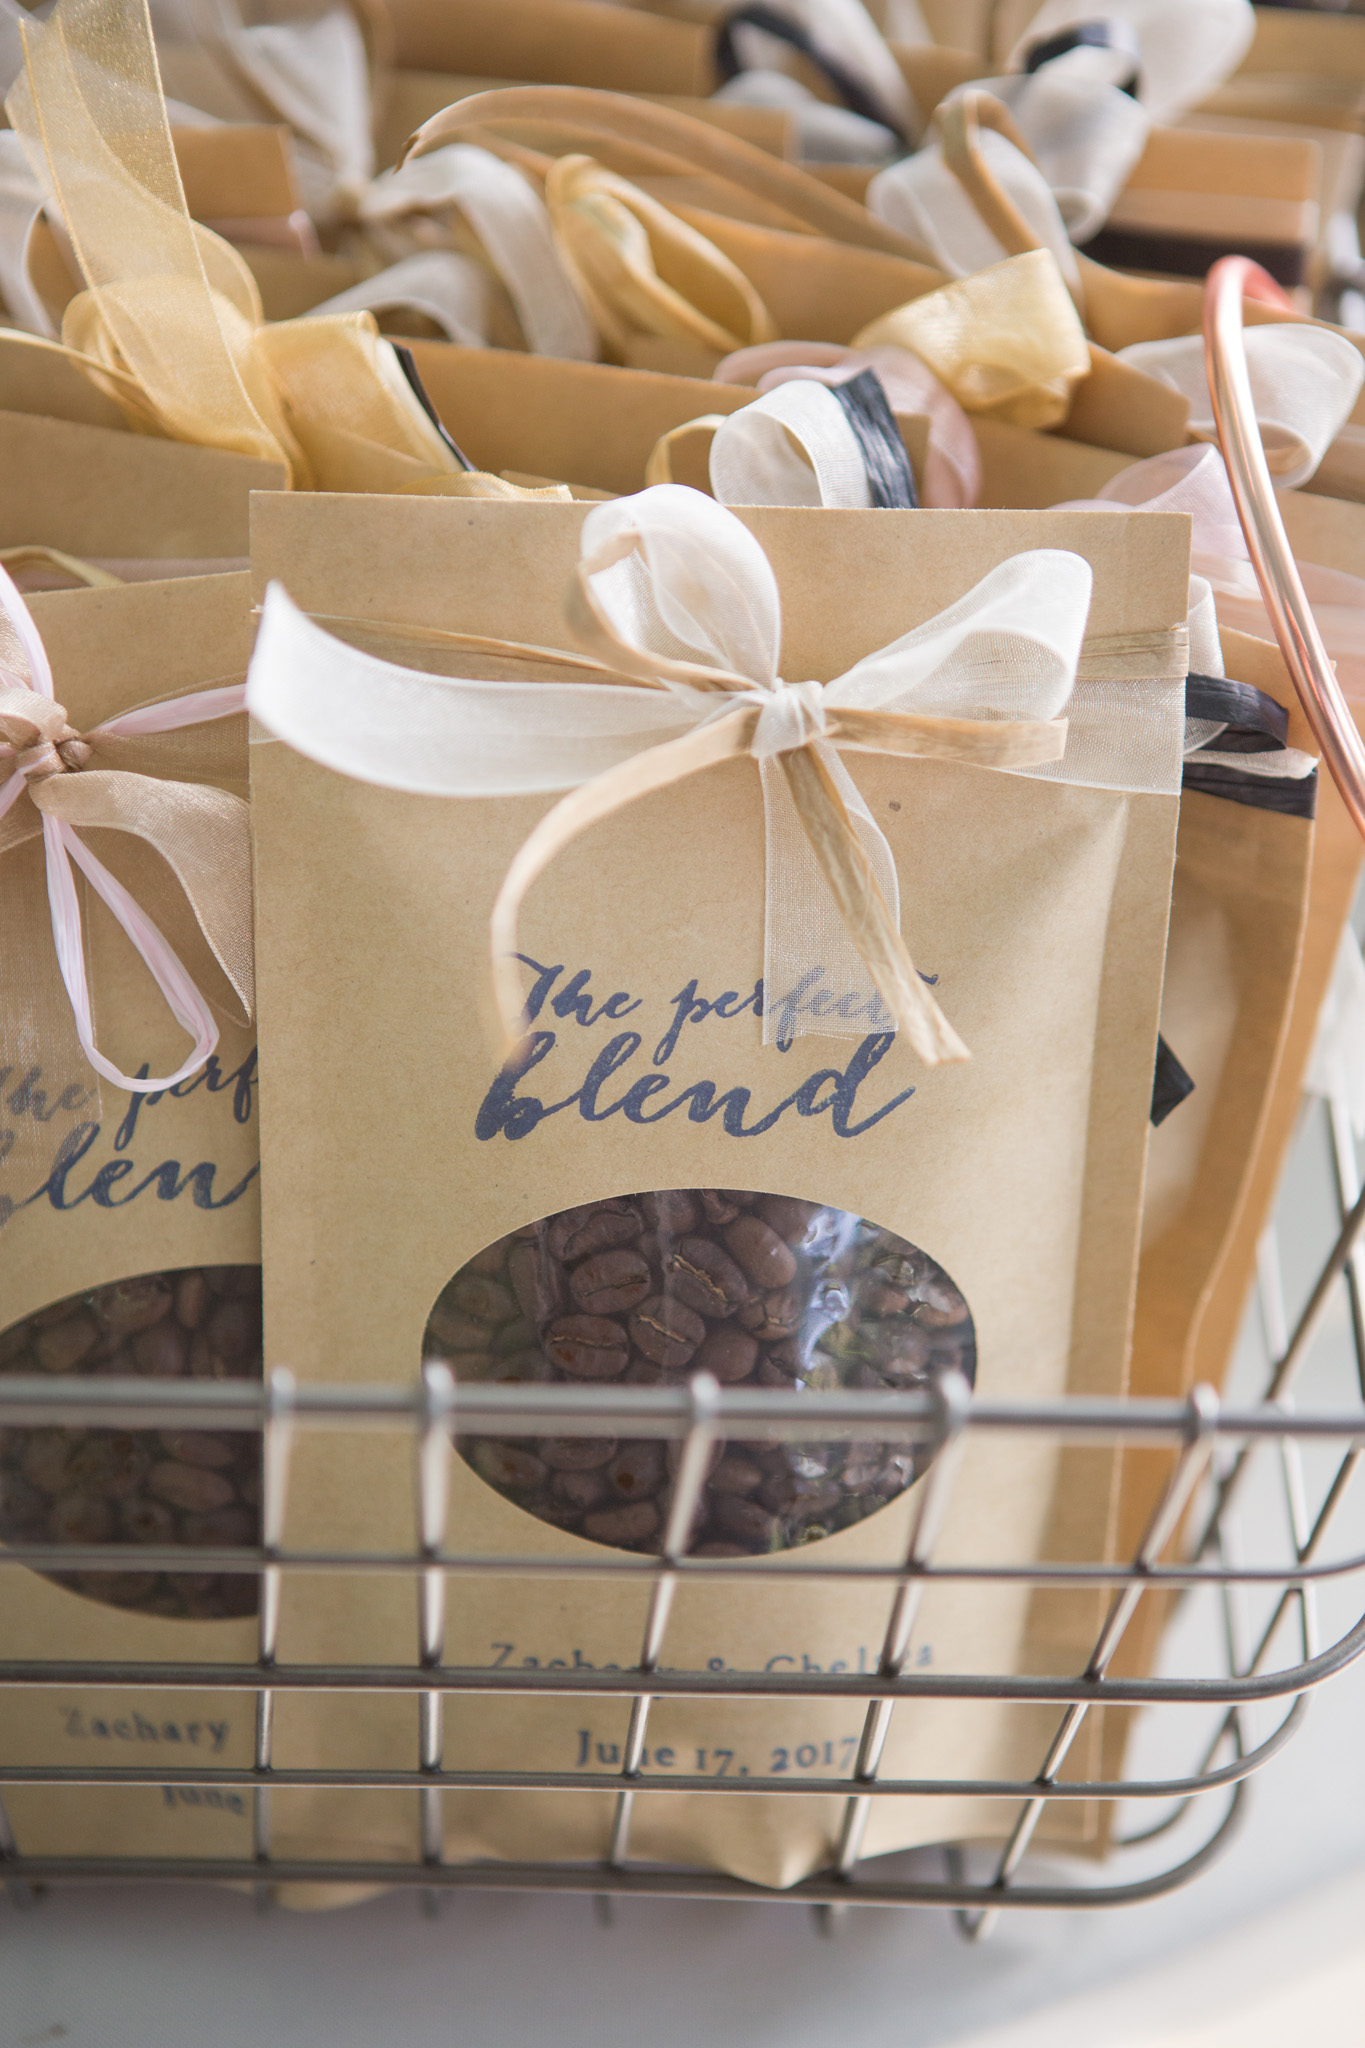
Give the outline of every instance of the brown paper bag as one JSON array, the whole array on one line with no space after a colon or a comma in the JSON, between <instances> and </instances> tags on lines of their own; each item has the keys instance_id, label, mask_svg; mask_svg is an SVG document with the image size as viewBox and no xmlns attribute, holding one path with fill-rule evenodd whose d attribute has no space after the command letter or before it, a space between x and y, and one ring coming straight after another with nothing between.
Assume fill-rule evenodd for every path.
<instances>
[{"instance_id":1,"label":"brown paper bag","mask_svg":"<svg viewBox=\"0 0 1365 2048\"><path fill-rule=\"evenodd\" d=\"M715 1120L535 1128L512 1094L568 1103L604 1044L604 1018L636 1014L612 1056L661 1041L632 1103L676 1084L735 1119L774 1109L818 1064L833 1082L847 1046L786 1054L761 1044L750 1012L762 968L763 823L756 776L742 761L630 806L563 855L537 883L524 915L519 952L545 965L544 1067L514 1083L485 1038L488 912L511 856L546 809L544 797L459 802L380 790L265 743L254 751L271 1350L306 1375L409 1382L424 1350L428 1319L460 1273L509 1232L577 1204L719 1183L801 1197L871 1219L922 1251L944 1275L944 1324L974 1319L979 1385L993 1394L1117 1393L1123 1385L1176 799L860 755L857 775L900 868L911 943L972 1048L971 1064L928 1070L896 1044L881 1063L853 1144L821 1119L781 1116L738 1148ZM1183 530L1153 518L749 511L742 524L761 542L778 577L785 675L829 678L973 589L1019 550L1064 542L1095 569L1086 673L1105 673L1112 634L1132 649L1125 674L1183 669L1186 548ZM278 577L305 610L542 646L565 644L559 597L575 568L584 509L257 499L256 588ZM886 1597L801 1580L685 1588L664 1650L682 1668L873 1669L887 1614ZM1057 1555L1103 1555L1115 1504L1106 1456L1057 1469L1051 1456L974 1444L956 1492L943 1554L1024 1561L1046 1537ZM620 1663L638 1658L641 1599L598 1586L462 1579L445 1616L452 1665ZM829 1859L840 1801L650 1797L648 1780L636 1805L634 1854L703 1863L783 1885ZM658 1703L648 1769L769 1774L848 1768L859 1714L823 1706ZM913 1659L939 1670L1079 1670L1099 1624L1093 1597L1038 1606L1002 1588L930 1597ZM410 1544L409 1446L301 1443L291 1492L289 1542L367 1548ZM446 1759L463 1767L610 1769L626 1710L602 1704L449 1698ZM1039 1766L1055 1720L1046 1710L902 1706L891 1735L887 1774L1029 1775ZM598 1858L606 1851L613 1803L607 1793L446 1799L446 1853L454 1857ZM410 1660L415 1651L413 1594L388 1580L286 1586L280 1655L289 1659ZM363 1766L416 1761L411 1703L373 1698L281 1702L278 1760ZM283 1852L417 1853L416 1802L401 1795L279 1795L278 1844ZM533 1556L592 1552L585 1537L536 1519L457 1460L447 1542L455 1549ZM1009 1810L958 1799L879 1805L867 1851L1005 1830ZM810 1548L818 1556L889 1560L906 1542L913 1491ZM713 1025L663 1043L671 1022L706 996ZM1109 685L1116 716L1133 717L1137 685ZM462 1341L458 1319L432 1321L425 1343Z\"/></svg>"},{"instance_id":2,"label":"brown paper bag","mask_svg":"<svg viewBox=\"0 0 1365 2048\"><path fill-rule=\"evenodd\" d=\"M95 562L158 558L170 562L204 561L221 568L244 563L248 549L248 504L251 490L280 487L282 468L228 452L134 435L122 429L15 410L0 410L0 473L8 482L0 492L0 548L40 545ZM7 390L4 399L12 404L17 394Z\"/></svg>"},{"instance_id":3,"label":"brown paper bag","mask_svg":"<svg viewBox=\"0 0 1365 2048\"><path fill-rule=\"evenodd\" d=\"M6 1030L0 1046L0 1371L259 1375L259 1230L254 1031L226 1011L231 992L164 861L127 831L89 830L81 836L170 938L199 988L214 999L221 1037L207 1064L166 1093L132 1094L67 1058L63 1032L37 1039ZM9 1542L255 1542L255 1438L7 1428L0 1454L0 1533ZM241 681L253 631L244 574L34 597L30 602L70 724L83 733L133 706ZM254 1654L254 1577L136 1572L43 1575L13 1566L0 1575L6 1653L14 1658L240 1659ZM0 1744L9 1763L70 1766L245 1765L251 1758L251 1713L239 1696L65 1688L0 1693ZM155 1786L139 1788L15 1788L5 1802L21 1853L246 1854L250 1824L242 1795ZM123 934L87 889L85 926L97 1045L125 1074L170 1074L185 1057L186 1040ZM27 966L38 1017L60 1020L66 998L51 957L41 843L32 839L0 855L6 906L6 989ZM89 768L198 782L241 792L246 740L241 717L196 729L144 742L97 745ZM8 814L11 830L31 807L26 795Z\"/></svg>"},{"instance_id":4,"label":"brown paper bag","mask_svg":"<svg viewBox=\"0 0 1365 2048\"><path fill-rule=\"evenodd\" d=\"M574 84L622 92L708 96L715 88L714 33L706 24L666 19L590 0L464 0L456 11L428 0L386 0L393 27L395 63L416 70Z\"/></svg>"}]
</instances>

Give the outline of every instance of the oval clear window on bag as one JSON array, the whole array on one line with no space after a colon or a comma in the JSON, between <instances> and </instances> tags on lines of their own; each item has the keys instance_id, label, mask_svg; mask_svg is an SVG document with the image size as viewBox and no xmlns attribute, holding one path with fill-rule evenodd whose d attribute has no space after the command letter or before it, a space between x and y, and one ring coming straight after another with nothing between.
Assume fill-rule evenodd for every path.
<instances>
[{"instance_id":1,"label":"oval clear window on bag","mask_svg":"<svg viewBox=\"0 0 1365 2048\"><path fill-rule=\"evenodd\" d=\"M790 1197L727 1189L685 1189L618 1197L550 1215L490 1245L452 1277L432 1309L425 1331L425 1356L446 1361L458 1379L609 1385L674 1385L705 1369L727 1388L916 1390L951 1369L975 1378L976 1336L967 1303L947 1272L924 1251L853 1213ZM739 1556L781 1551L825 1538L878 1512L922 1475L929 1454L904 1444L725 1442L716 1447L689 1549L697 1556ZM638 1552L658 1551L680 1447L660 1440L457 1438L461 1456L489 1485L532 1515L588 1540Z\"/></svg>"},{"instance_id":2,"label":"oval clear window on bag","mask_svg":"<svg viewBox=\"0 0 1365 2048\"><path fill-rule=\"evenodd\" d=\"M259 1541L260 1451L256 1432L124 1431L78 1427L6 1429L0 1439L0 1541L17 1543L185 1545L224 1548L253 1545ZM0 1373L257 1380L262 1376L260 1267L240 1265L146 1273L66 1297L0 1331ZM256 1612L257 1582L251 1573L157 1572L128 1569L46 1573L54 1582L101 1603L150 1615L197 1620L227 1619Z\"/></svg>"}]
</instances>

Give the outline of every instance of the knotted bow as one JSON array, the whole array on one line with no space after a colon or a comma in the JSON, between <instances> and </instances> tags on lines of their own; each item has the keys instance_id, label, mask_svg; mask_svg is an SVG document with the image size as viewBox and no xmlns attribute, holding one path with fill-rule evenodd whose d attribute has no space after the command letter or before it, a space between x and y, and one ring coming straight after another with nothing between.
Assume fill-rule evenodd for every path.
<instances>
[{"instance_id":1,"label":"knotted bow","mask_svg":"<svg viewBox=\"0 0 1365 2048\"><path fill-rule=\"evenodd\" d=\"M516 956L518 909L536 878L577 835L641 797L735 757L757 760L767 819L764 1038L773 1042L777 1015L793 1016L792 991L820 982L823 1001L795 1027L841 1037L900 1029L927 1065L968 1056L902 941L894 857L840 757L848 749L1050 773L1061 759L1091 590L1090 567L1076 555L1046 549L1005 561L941 616L884 647L832 682L785 683L777 674L781 626L777 581L761 546L739 519L699 493L672 485L594 507L583 522L580 560L564 604L572 634L593 660L463 637L463 643L591 670L591 681L483 682L418 674L329 636L272 585L248 679L248 709L271 733L323 765L363 781L416 793L477 797L569 790L536 826L512 862L492 913L493 977L501 1018L513 1037L524 1005Z\"/></svg>"},{"instance_id":2,"label":"knotted bow","mask_svg":"<svg viewBox=\"0 0 1365 2048\"><path fill-rule=\"evenodd\" d=\"M0 569L0 609L16 643L0 659L0 858L42 834L51 937L80 1047L91 1068L118 1086L140 1095L169 1089L201 1069L218 1043L219 1028L202 993L159 928L80 836L80 828L117 830L142 839L170 865L204 937L249 1018L253 1002L249 810L244 799L216 787L88 764L98 755L113 761L147 749L151 738L219 721L244 711L245 689L240 682L132 709L81 734L56 700L51 667L35 622L10 577ZM126 1075L96 1047L74 864L112 913L145 964L176 1020L194 1040L193 1049L172 1074L152 1077ZM0 994L0 1056L21 1044L40 1046L50 1068L67 1029L57 1017L33 1016L45 977L40 952L48 943L41 925L29 918L21 893L10 895L4 938L6 970Z\"/></svg>"}]
</instances>

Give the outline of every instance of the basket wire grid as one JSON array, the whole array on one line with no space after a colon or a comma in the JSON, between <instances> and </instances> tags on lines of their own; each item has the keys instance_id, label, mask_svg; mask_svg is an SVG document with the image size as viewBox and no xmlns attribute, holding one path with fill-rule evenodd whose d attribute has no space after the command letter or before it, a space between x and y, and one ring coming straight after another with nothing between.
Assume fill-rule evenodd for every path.
<instances>
[{"instance_id":1,"label":"basket wire grid","mask_svg":"<svg viewBox=\"0 0 1365 2048\"><path fill-rule=\"evenodd\" d=\"M977 1400L955 1375L927 1393L725 1391L704 1375L683 1388L460 1385L443 1365L427 1365L416 1388L303 1384L276 1368L262 1385L0 1377L0 1427L252 1430L262 1439L261 1542L250 1549L15 1544L0 1552L0 1567L67 1571L174 1570L254 1574L260 1583L257 1658L245 1664L0 1658L0 1688L157 1688L254 1695L254 1756L250 1767L0 1766L4 1786L166 1786L250 1795L252 1853L238 1857L26 1855L0 1807L0 1873L16 1901L47 1884L114 1879L250 1883L263 1905L284 1882L413 1888L428 1905L458 1889L809 1902L829 1925L851 1905L949 1907L969 1938L984 1937L1002 1909L1111 1908L1157 1897L1195 1878L1234 1838L1249 1778L1278 1754L1301 1726L1311 1694L1365 1650L1365 1556L1328 1554L1328 1539L1365 1448L1365 1200L1346 1102L1326 1101L1336 1238L1291 1327L1273 1225L1261 1247L1257 1293L1270 1368L1260 1402L1231 1408L1205 1387L1185 1401L1072 1399L1032 1404ZM673 1670L663 1662L674 1598L689 1579L791 1580L778 1559L689 1557L686 1548L714 1442L725 1437L930 1445L906 1554L893 1564L802 1562L812 1578L883 1586L887 1621L872 1672ZM681 1449L659 1555L486 1556L444 1548L455 1428L463 1436L667 1437ZM1163 1447L1174 1453L1162 1496L1129 1560L942 1563L934 1552L963 1450L972 1437L1002 1435L1055 1443ZM1216 268L1208 289L1210 376L1229 471L1274 625L1328 763L1356 819L1365 827L1365 757L1288 557L1254 422L1240 337L1242 291L1264 291L1251 266L1234 257ZM447 1584L470 1576L636 1582L648 1591L638 1662L631 1670L457 1667L443 1661ZM771 1890L705 1869L655 1866L631 1858L635 1801L655 1796L839 1798L843 1817L830 1868L790 1888ZM916 1625L927 1589L952 1582L1086 1588L1109 1596L1085 1669L1072 1676L940 1672L911 1667ZM862 1716L848 1775L658 1774L646 1765L651 1713L656 1700L780 1701L841 1700ZM301 1431L334 1428L406 1432L414 1442L415 1544L402 1552L301 1551L284 1546L292 1449ZM445 1754L445 1703L450 1696L628 1698L631 1711L618 1769L469 1770ZM279 1663L281 1600L286 1575L341 1572L406 1575L416 1591L415 1659L396 1666ZM1034 1777L912 1780L884 1775L883 1762L896 1705L921 1698L1053 1707L1056 1726ZM446 1862L442 1822L446 1795L466 1791L610 1793L614 1813L608 1857L597 1863ZM276 1703L282 1694L321 1691L403 1695L416 1702L416 1769L292 1768L274 1762ZM272 1850L271 1792L295 1788L410 1792L420 1819L420 1855L412 1861L283 1858ZM1204 1733L1183 1773L1062 1778L1089 1715L1105 1708L1148 1708L1152 1719L1198 1708ZM1013 1816L1001 1844L915 1853L910 1871L861 1856L874 1802L904 1798L989 1798ZM1156 1866L1118 1882L1029 1854L1050 1802L1118 1801L1159 1815L1117 1842L1125 1857ZM1188 1676L1113 1676L1113 1664L1144 1596L1213 1599L1223 1617L1199 1639L1214 1667ZM1296 1413L1293 1386L1343 1290L1355 1369L1350 1401L1336 1412ZM1256 1464L1273 1460L1284 1505L1284 1541L1274 1557L1242 1561L1236 1520ZM1325 1647L1318 1637L1317 1585L1362 1580L1359 1618ZM1307 1483L1305 1450L1331 1458L1324 1484Z\"/></svg>"}]
</instances>

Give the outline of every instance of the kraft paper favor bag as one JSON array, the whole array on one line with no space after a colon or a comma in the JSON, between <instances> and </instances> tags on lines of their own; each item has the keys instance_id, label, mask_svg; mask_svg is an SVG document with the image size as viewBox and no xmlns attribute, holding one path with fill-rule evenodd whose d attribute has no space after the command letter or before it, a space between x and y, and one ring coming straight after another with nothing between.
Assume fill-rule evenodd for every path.
<instances>
[{"instance_id":1,"label":"kraft paper favor bag","mask_svg":"<svg viewBox=\"0 0 1365 2048\"><path fill-rule=\"evenodd\" d=\"M242 686L253 627L241 574L34 596L27 652L12 628L16 601L7 595L0 804L22 783L0 822L6 962L0 1018L0 1371L238 1378L260 1374L258 1173ZM11 1543L250 1544L256 1540L256 1442L252 1436L7 1428L0 1451L0 1539ZM253 1654L255 1577L134 1569L108 1572L7 1567L0 1578L6 1656L106 1660L238 1659ZM71 1687L0 1692L0 1743L9 1762L42 1765L244 1764L251 1758L250 1710L241 1697ZM250 1839L244 1799L156 1785L139 1788L15 1788L4 1800L21 1853L243 1853ZM54 954L40 822L58 819L76 877L98 1072L86 1057ZM150 959L195 1037L191 1045L147 966ZM68 736L41 685L43 648ZM104 905L113 893L143 957ZM55 736L24 745L34 726Z\"/></svg>"},{"instance_id":2,"label":"kraft paper favor bag","mask_svg":"<svg viewBox=\"0 0 1365 2048\"><path fill-rule=\"evenodd\" d=\"M270 1353L306 1376L410 1384L425 1354L466 1371L561 1377L657 1379L702 1360L795 1384L890 1383L860 1357L852 1318L794 1360L773 1286L852 1288L820 1230L877 1264L891 1381L914 1384L954 1361L995 1397L1123 1390L1183 736L1187 532L1174 520L760 509L736 516L681 488L597 507L258 498L253 561L266 616L249 687L263 742L253 749ZM898 1557L914 1510L913 1465L855 1473L831 1445L755 1487L748 1446L730 1446L696 1540L712 1556L781 1550L778 1580L685 1586L663 1654L677 1668L874 1669L889 1596L805 1580L802 1560ZM447 1543L526 1559L657 1542L658 1467L627 1444L601 1487L556 1465L553 1444L461 1444ZM1117 1501L1114 1459L977 1442L958 1477L944 1556L1105 1556ZM444 1650L451 1665L635 1663L643 1594L529 1578L451 1585ZM786 1885L830 1859L843 1802L652 1798L644 1781L631 1851ZM929 1598L911 1663L942 1670L1080 1670L1100 1621L1096 1599L958 1588ZM846 1770L862 1714L796 1703L656 1705L649 1770ZM410 1444L299 1444L287 1541L377 1550L411 1543ZM624 1706L448 1697L445 1760L460 1767L609 1769L620 1760ZM884 1766L889 1775L1033 1774L1054 1730L1047 1710L899 1708ZM592 1794L447 1796L444 1847L450 1857L601 1858L614 1800ZM356 1578L285 1587L281 1657L387 1662L416 1654L412 1591ZM670 780L602 817L545 865L496 956L503 1017L527 1003L529 1035L504 1065L490 984L489 922L513 858L561 792L614 763L615 786L656 770ZM885 904L899 886L901 929L868 988L868 887L846 882L846 928L782 798L811 758L855 806ZM359 1696L281 1702L280 1762L416 1763L413 1704ZM410 1795L278 1795L280 1852L415 1856L418 1812ZM878 1803L866 1851L1008 1831L1009 1809L966 1800ZM489 652L489 640L573 651L560 600L571 584L597 653L636 681L583 691L581 664L536 672ZM842 697L885 704L872 746L944 747L958 759L802 749ZM647 683L701 661L749 694L729 716L698 728L700 699ZM763 718L789 720L799 704L764 769L743 758ZM666 606L668 656L647 650L653 604ZM962 762L968 745L1023 764L1016 773ZM837 805L822 858L847 877ZM485 742L442 729L479 703ZM483 760L503 794L436 795L469 786ZM1068 1808L1059 1835L1084 1841L1095 1817ZM641 1302L640 1271L662 1255L668 1276ZM896 978L903 942L926 980Z\"/></svg>"}]
</instances>

